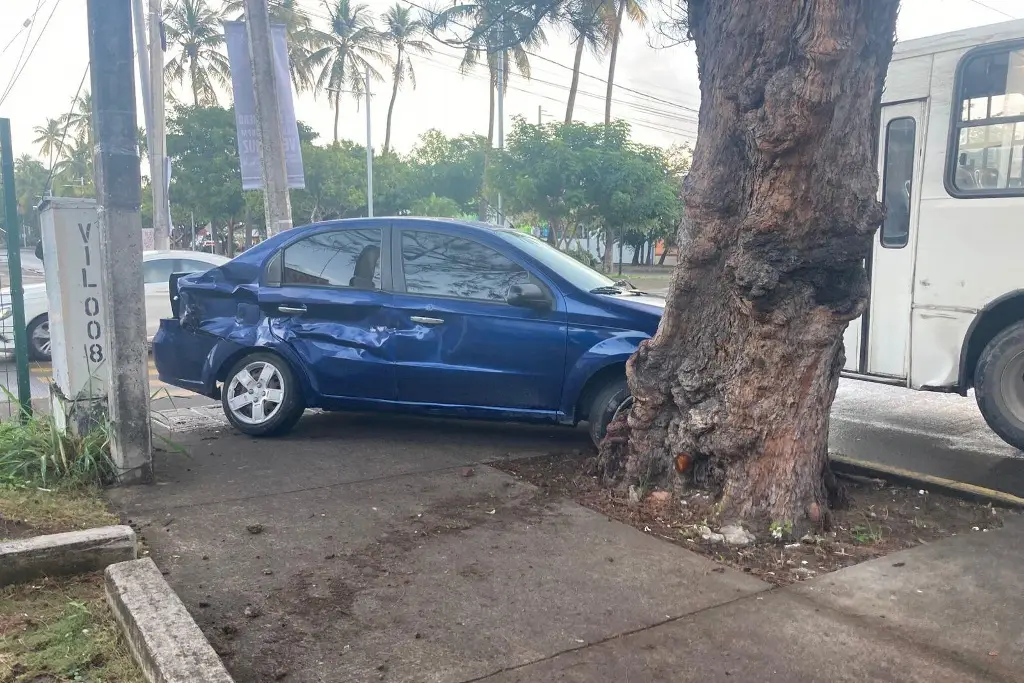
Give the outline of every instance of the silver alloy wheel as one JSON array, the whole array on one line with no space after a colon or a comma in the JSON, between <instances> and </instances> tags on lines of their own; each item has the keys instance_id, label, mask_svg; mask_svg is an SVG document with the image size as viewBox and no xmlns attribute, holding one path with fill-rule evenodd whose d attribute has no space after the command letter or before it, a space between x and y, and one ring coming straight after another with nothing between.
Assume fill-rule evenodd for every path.
<instances>
[{"instance_id":1,"label":"silver alloy wheel","mask_svg":"<svg viewBox=\"0 0 1024 683\"><path fill-rule=\"evenodd\" d=\"M35 326L32 332L30 342L37 355L49 358L51 354L51 342L48 319Z\"/></svg>"},{"instance_id":2,"label":"silver alloy wheel","mask_svg":"<svg viewBox=\"0 0 1024 683\"><path fill-rule=\"evenodd\" d=\"M257 425L264 424L275 417L283 405L286 388L282 374L273 364L265 361L256 361L248 364L231 379L227 387L227 404L235 418L244 424Z\"/></svg>"}]
</instances>

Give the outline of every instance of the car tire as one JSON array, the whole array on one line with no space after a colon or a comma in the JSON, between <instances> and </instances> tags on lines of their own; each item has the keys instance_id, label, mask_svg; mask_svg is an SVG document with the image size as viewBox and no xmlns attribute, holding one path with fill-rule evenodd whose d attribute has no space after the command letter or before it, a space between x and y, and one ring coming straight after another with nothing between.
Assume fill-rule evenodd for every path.
<instances>
[{"instance_id":1,"label":"car tire","mask_svg":"<svg viewBox=\"0 0 1024 683\"><path fill-rule=\"evenodd\" d=\"M285 434L293 428L303 414L305 404L297 378L290 365L282 357L266 352L256 352L243 357L232 366L225 379L221 393L222 407L228 420L234 428L243 433L255 437L269 437ZM252 383L246 386L246 374Z\"/></svg>"},{"instance_id":2,"label":"car tire","mask_svg":"<svg viewBox=\"0 0 1024 683\"><path fill-rule=\"evenodd\" d=\"M599 446L607 431L608 426L621 406L630 398L630 392L625 377L609 381L595 396L591 404L588 414L589 432L591 439L595 446Z\"/></svg>"},{"instance_id":3,"label":"car tire","mask_svg":"<svg viewBox=\"0 0 1024 683\"><path fill-rule=\"evenodd\" d=\"M30 360L40 362L47 362L51 361L50 341L48 320L48 316L44 314L37 317L31 321L27 327L26 333L26 337L28 344L28 355ZM38 335L45 332L45 346L41 341L42 337Z\"/></svg>"},{"instance_id":4,"label":"car tire","mask_svg":"<svg viewBox=\"0 0 1024 683\"><path fill-rule=\"evenodd\" d=\"M975 369L974 386L977 403L984 418L990 428L1009 444L1024 451L1024 320L1008 327L994 337L982 352Z\"/></svg>"}]
</instances>

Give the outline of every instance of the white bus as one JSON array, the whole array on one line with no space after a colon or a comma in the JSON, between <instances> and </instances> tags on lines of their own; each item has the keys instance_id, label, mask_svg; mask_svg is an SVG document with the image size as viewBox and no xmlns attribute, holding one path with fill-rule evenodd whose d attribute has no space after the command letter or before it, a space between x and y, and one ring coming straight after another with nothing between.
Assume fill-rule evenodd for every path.
<instances>
[{"instance_id":1,"label":"white bus","mask_svg":"<svg viewBox=\"0 0 1024 683\"><path fill-rule=\"evenodd\" d=\"M845 334L847 376L924 390L966 393L973 389L982 414L992 429L1014 447L1024 449L1024 19L898 43L887 74L878 139L880 198L886 206L886 219L876 235L867 266L871 281L869 306L863 317L851 323Z\"/></svg>"}]
</instances>

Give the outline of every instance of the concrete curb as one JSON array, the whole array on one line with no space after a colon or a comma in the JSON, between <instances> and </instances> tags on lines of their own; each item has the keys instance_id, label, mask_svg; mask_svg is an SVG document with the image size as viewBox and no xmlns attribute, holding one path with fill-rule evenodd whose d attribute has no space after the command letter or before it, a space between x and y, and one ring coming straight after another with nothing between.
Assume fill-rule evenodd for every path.
<instances>
[{"instance_id":1,"label":"concrete curb","mask_svg":"<svg viewBox=\"0 0 1024 683\"><path fill-rule=\"evenodd\" d=\"M108 566L105 573L105 589L107 600L124 633L134 658L150 683L233 683L231 676L177 595L166 582L153 561L149 557Z\"/></svg>"},{"instance_id":2,"label":"concrete curb","mask_svg":"<svg viewBox=\"0 0 1024 683\"><path fill-rule=\"evenodd\" d=\"M882 479L899 484L943 493L963 499L1017 509L1024 509L1024 499L1011 494L975 485L867 461L855 459L835 454L830 454L830 461L834 472Z\"/></svg>"},{"instance_id":3,"label":"concrete curb","mask_svg":"<svg viewBox=\"0 0 1024 683\"><path fill-rule=\"evenodd\" d=\"M0 543L0 586L29 581L44 576L61 576L101 570L112 564L135 559L137 555L135 532L129 526L108 526L79 531L46 535L25 539Z\"/></svg>"}]
</instances>

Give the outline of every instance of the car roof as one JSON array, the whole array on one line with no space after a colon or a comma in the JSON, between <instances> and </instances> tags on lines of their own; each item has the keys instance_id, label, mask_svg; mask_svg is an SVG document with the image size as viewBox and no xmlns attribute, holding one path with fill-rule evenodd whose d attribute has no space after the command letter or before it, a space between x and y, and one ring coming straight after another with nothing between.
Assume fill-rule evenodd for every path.
<instances>
[{"instance_id":1,"label":"car roof","mask_svg":"<svg viewBox=\"0 0 1024 683\"><path fill-rule=\"evenodd\" d=\"M203 252L184 250L148 250L143 252L144 259L148 259L157 257L186 258L200 260L204 260L212 263L227 262L229 259L225 256Z\"/></svg>"}]
</instances>

